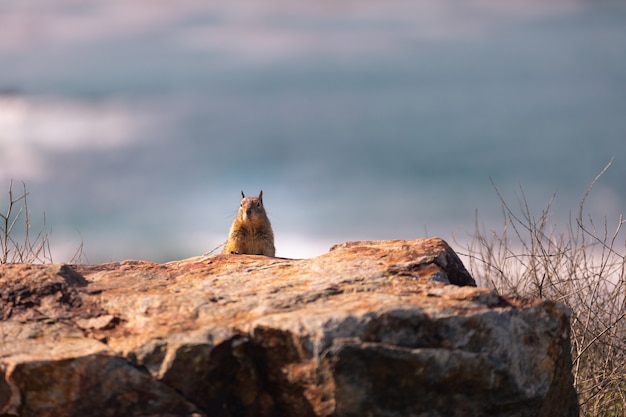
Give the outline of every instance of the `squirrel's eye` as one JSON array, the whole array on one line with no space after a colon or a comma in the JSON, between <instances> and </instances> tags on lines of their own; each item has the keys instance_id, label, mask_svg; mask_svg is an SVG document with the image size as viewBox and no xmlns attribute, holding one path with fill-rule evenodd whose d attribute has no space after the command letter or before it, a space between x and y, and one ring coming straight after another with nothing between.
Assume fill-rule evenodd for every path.
<instances>
[{"instance_id":1,"label":"squirrel's eye","mask_svg":"<svg viewBox=\"0 0 626 417\"><path fill-rule=\"evenodd\" d=\"M261 207L261 202L257 202L257 207L261 208L259 207Z\"/></svg>"},{"instance_id":2,"label":"squirrel's eye","mask_svg":"<svg viewBox=\"0 0 626 417\"><path fill-rule=\"evenodd\" d=\"M240 207L243 207L243 203L240 203Z\"/></svg>"}]
</instances>

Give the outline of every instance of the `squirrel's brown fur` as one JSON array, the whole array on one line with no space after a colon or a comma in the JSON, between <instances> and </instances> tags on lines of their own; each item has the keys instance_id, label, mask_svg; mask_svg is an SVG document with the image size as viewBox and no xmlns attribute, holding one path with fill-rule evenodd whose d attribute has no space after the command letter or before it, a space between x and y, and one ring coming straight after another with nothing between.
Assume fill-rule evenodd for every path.
<instances>
[{"instance_id":1,"label":"squirrel's brown fur","mask_svg":"<svg viewBox=\"0 0 626 417\"><path fill-rule=\"evenodd\" d=\"M228 238L223 253L228 254L243 254L275 256L274 237L272 228L263 205L263 192L261 191L258 197L246 197L242 191L242 198L239 210L231 226Z\"/></svg>"}]
</instances>

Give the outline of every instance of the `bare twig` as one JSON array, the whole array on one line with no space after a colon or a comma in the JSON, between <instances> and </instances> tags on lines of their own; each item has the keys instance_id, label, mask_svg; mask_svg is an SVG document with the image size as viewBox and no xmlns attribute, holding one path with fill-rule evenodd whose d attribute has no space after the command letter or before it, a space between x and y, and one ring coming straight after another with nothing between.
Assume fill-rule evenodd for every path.
<instances>
[{"instance_id":1,"label":"bare twig","mask_svg":"<svg viewBox=\"0 0 626 417\"><path fill-rule=\"evenodd\" d=\"M219 249L225 246L226 245L226 241L224 241L224 242L217 246L211 250L203 254L203 256L207 256L212 254Z\"/></svg>"}]
</instances>

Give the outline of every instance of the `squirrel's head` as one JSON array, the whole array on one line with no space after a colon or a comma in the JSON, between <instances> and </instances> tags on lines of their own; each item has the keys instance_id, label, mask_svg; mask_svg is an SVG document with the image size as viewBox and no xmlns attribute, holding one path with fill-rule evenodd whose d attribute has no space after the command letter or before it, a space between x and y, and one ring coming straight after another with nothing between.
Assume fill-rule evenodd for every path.
<instances>
[{"instance_id":1,"label":"squirrel's head","mask_svg":"<svg viewBox=\"0 0 626 417\"><path fill-rule=\"evenodd\" d=\"M240 204L239 213L240 218L245 221L254 223L259 222L266 218L265 211L263 205L263 200L262 198L263 192L261 191L258 197L246 197L242 190L242 199Z\"/></svg>"}]
</instances>

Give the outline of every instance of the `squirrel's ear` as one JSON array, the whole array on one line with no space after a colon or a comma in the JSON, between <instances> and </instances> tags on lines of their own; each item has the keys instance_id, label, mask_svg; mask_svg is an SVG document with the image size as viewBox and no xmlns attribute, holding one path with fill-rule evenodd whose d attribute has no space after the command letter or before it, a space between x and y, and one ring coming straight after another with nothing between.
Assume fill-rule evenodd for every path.
<instances>
[{"instance_id":1,"label":"squirrel's ear","mask_svg":"<svg viewBox=\"0 0 626 417\"><path fill-rule=\"evenodd\" d=\"M245 198L244 192L242 190L241 192L242 198Z\"/></svg>"},{"instance_id":2,"label":"squirrel's ear","mask_svg":"<svg viewBox=\"0 0 626 417\"><path fill-rule=\"evenodd\" d=\"M261 190L258 198L262 201L262 199L263 191Z\"/></svg>"}]
</instances>

